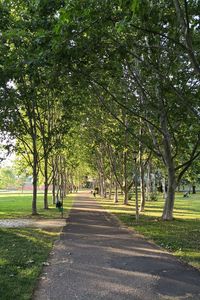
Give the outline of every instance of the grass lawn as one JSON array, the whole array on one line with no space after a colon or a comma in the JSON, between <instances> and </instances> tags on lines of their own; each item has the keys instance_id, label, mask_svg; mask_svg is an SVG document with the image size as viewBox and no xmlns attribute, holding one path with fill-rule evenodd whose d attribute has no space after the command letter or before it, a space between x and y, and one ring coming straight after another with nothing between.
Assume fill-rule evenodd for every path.
<instances>
[{"instance_id":1,"label":"grass lawn","mask_svg":"<svg viewBox=\"0 0 200 300\"><path fill-rule=\"evenodd\" d=\"M192 195L188 198L184 198L182 193L177 193L176 198L174 212L174 221L162 221L160 217L162 213L164 202L161 196L156 202L147 202L146 205L145 212L141 213L139 224L136 224L135 219L135 212L134 201L130 201L129 205L123 205L121 196L118 204L114 204L112 200L98 198L100 203L105 209L114 214L124 223L130 227L141 233L146 237L171 252L176 256L196 267L200 269L200 193Z\"/></svg>"},{"instance_id":2,"label":"grass lawn","mask_svg":"<svg viewBox=\"0 0 200 300\"><path fill-rule=\"evenodd\" d=\"M20 193L22 194L16 193L0 193L0 219L11 218L32 218L31 212L32 206L32 194L30 193ZM43 195L38 193L37 206L39 216L37 217L46 218L60 218L60 213L57 208L53 205L51 204L52 202L51 196L49 194L49 209L44 211L43 206ZM68 212L67 211L71 204L71 203L68 196L64 201L64 212ZM36 218L35 215L34 218Z\"/></svg>"},{"instance_id":3,"label":"grass lawn","mask_svg":"<svg viewBox=\"0 0 200 300\"><path fill-rule=\"evenodd\" d=\"M58 227L46 229L30 228L0 228L0 299L5 300L12 300L10 299L20 300L31 299L34 287L41 272L43 266L46 262L55 240L59 237L60 231ZM30 217L31 207L31 195L23 194L25 195L5 194L0 196L0 213L1 218ZM44 212L42 208L42 195L40 195L38 202L38 212L40 213L40 217L49 218L56 218L60 217L60 213L53 207ZM65 203L64 207L65 215L66 216L72 204L74 195L70 195L64 202Z\"/></svg>"}]
</instances>

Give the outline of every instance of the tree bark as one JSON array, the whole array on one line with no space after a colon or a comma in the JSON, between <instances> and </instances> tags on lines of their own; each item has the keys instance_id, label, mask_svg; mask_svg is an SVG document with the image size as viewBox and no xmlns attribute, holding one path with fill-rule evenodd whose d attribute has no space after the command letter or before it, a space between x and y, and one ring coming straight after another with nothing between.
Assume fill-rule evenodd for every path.
<instances>
[{"instance_id":1,"label":"tree bark","mask_svg":"<svg viewBox=\"0 0 200 300\"><path fill-rule=\"evenodd\" d=\"M48 158L45 154L44 156L44 209L48 209L48 189L49 185L48 180Z\"/></svg>"},{"instance_id":2,"label":"tree bark","mask_svg":"<svg viewBox=\"0 0 200 300\"><path fill-rule=\"evenodd\" d=\"M52 185L52 203L55 204L56 202L56 170L55 165L53 160L52 166L53 170Z\"/></svg>"},{"instance_id":3,"label":"tree bark","mask_svg":"<svg viewBox=\"0 0 200 300\"><path fill-rule=\"evenodd\" d=\"M135 158L135 212L136 222L140 221L139 220L139 212L138 197L138 180L137 176L138 178L137 169L137 161Z\"/></svg>"},{"instance_id":4,"label":"tree bark","mask_svg":"<svg viewBox=\"0 0 200 300\"><path fill-rule=\"evenodd\" d=\"M150 199L150 194L152 191L151 176L151 162L148 162L147 169L147 175L146 190L146 197L149 201Z\"/></svg>"},{"instance_id":5,"label":"tree bark","mask_svg":"<svg viewBox=\"0 0 200 300\"><path fill-rule=\"evenodd\" d=\"M37 156L36 141L34 137L33 139L33 191L32 208L32 215L36 215L37 213L37 190L38 174L38 161Z\"/></svg>"},{"instance_id":6,"label":"tree bark","mask_svg":"<svg viewBox=\"0 0 200 300\"><path fill-rule=\"evenodd\" d=\"M194 185L192 185L192 194L196 194L196 186Z\"/></svg>"},{"instance_id":7,"label":"tree bark","mask_svg":"<svg viewBox=\"0 0 200 300\"><path fill-rule=\"evenodd\" d=\"M113 199L112 198L112 193L113 181L113 177L111 172L110 176L110 180L109 191L109 200Z\"/></svg>"},{"instance_id":8,"label":"tree bark","mask_svg":"<svg viewBox=\"0 0 200 300\"><path fill-rule=\"evenodd\" d=\"M168 183L167 194L163 211L162 218L164 220L172 220L173 218L173 212L175 196L176 183L176 179L175 168L173 159L171 151L171 141L167 126L166 114L163 112L161 115L161 126L163 130L164 134L163 135L163 141L164 159L167 170L168 176Z\"/></svg>"},{"instance_id":9,"label":"tree bark","mask_svg":"<svg viewBox=\"0 0 200 300\"><path fill-rule=\"evenodd\" d=\"M128 199L129 201L128 196L128 191L127 187L124 187L124 204L127 205L128 203Z\"/></svg>"},{"instance_id":10,"label":"tree bark","mask_svg":"<svg viewBox=\"0 0 200 300\"><path fill-rule=\"evenodd\" d=\"M100 192L100 196L103 197L104 197L104 187L103 178L101 174L99 176L99 180Z\"/></svg>"},{"instance_id":11,"label":"tree bark","mask_svg":"<svg viewBox=\"0 0 200 300\"><path fill-rule=\"evenodd\" d=\"M114 203L118 203L118 190L117 183L115 183L115 190L114 199Z\"/></svg>"},{"instance_id":12,"label":"tree bark","mask_svg":"<svg viewBox=\"0 0 200 300\"><path fill-rule=\"evenodd\" d=\"M144 175L144 167L141 160L140 161L140 184L141 196L140 211L140 212L144 211L145 205L145 190Z\"/></svg>"},{"instance_id":13,"label":"tree bark","mask_svg":"<svg viewBox=\"0 0 200 300\"><path fill-rule=\"evenodd\" d=\"M168 187L167 194L163 211L162 218L164 220L172 220L173 218L173 212L175 196L176 182L175 174L175 170L172 166L172 168L168 168Z\"/></svg>"}]
</instances>

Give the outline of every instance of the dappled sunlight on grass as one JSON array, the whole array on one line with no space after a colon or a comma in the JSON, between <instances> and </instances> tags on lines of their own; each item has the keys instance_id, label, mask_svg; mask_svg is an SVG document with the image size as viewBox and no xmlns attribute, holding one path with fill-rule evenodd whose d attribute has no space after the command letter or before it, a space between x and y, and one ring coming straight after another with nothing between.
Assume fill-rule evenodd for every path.
<instances>
[{"instance_id":1,"label":"dappled sunlight on grass","mask_svg":"<svg viewBox=\"0 0 200 300\"><path fill-rule=\"evenodd\" d=\"M190 195L190 197L185 199L182 194L183 193L177 193L175 202L174 213L174 218L187 219L200 218L200 194ZM123 202L123 196L119 195L119 202L114 204L113 200L105 199L101 199L99 196L97 199L105 209L108 209L114 213L119 214L127 214L134 213L135 211L135 201L131 200L130 202L129 200L129 205L124 205ZM162 199L162 195L160 195L157 201L146 202L145 209L145 211L141 213L142 215L158 217L161 217L164 204L164 200Z\"/></svg>"},{"instance_id":2,"label":"dappled sunlight on grass","mask_svg":"<svg viewBox=\"0 0 200 300\"><path fill-rule=\"evenodd\" d=\"M0 295L4 295L4 300L17 299L31 299L31 295L36 281L43 266L43 264L47 259L53 243L58 236L58 232L48 232L48 230L44 230L29 228L25 228L21 229L0 229L0 251L1 255L0 266Z\"/></svg>"},{"instance_id":3,"label":"dappled sunlight on grass","mask_svg":"<svg viewBox=\"0 0 200 300\"><path fill-rule=\"evenodd\" d=\"M25 230L19 229L15 231L17 236L25 239L34 243L40 244L41 245L45 245L44 241L39 239L43 237L44 236L48 237L52 237L54 238L58 236L59 236L59 231L53 232L49 232L45 230L37 229L36 228L32 234L33 235L27 235L27 231Z\"/></svg>"}]
</instances>

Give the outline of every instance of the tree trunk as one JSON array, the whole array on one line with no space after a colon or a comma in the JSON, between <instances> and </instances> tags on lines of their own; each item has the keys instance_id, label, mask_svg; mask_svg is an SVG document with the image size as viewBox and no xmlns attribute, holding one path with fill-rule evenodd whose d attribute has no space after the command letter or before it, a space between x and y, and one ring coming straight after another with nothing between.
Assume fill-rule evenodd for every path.
<instances>
[{"instance_id":1,"label":"tree trunk","mask_svg":"<svg viewBox=\"0 0 200 300\"><path fill-rule=\"evenodd\" d=\"M141 197L140 208L140 212L144 211L145 203L145 194L144 173L143 156L143 147L141 142L139 142L139 162L140 180L140 187ZM142 124L142 120L140 117L140 122L139 135L142 140L143 130ZM141 105L143 102L143 97L141 97Z\"/></svg>"},{"instance_id":2,"label":"tree trunk","mask_svg":"<svg viewBox=\"0 0 200 300\"><path fill-rule=\"evenodd\" d=\"M113 199L112 198L112 193L113 181L112 183L113 178L112 173L110 177L109 191L109 200Z\"/></svg>"},{"instance_id":3,"label":"tree trunk","mask_svg":"<svg viewBox=\"0 0 200 300\"><path fill-rule=\"evenodd\" d=\"M104 194L104 198L107 198L107 185L104 179L103 180Z\"/></svg>"},{"instance_id":4,"label":"tree trunk","mask_svg":"<svg viewBox=\"0 0 200 300\"><path fill-rule=\"evenodd\" d=\"M137 169L137 161L135 158L135 212L136 222L140 221L139 220L139 213L138 198L138 180L137 176L138 178Z\"/></svg>"},{"instance_id":5,"label":"tree trunk","mask_svg":"<svg viewBox=\"0 0 200 300\"><path fill-rule=\"evenodd\" d=\"M196 194L196 186L194 185L192 185L192 194Z\"/></svg>"},{"instance_id":6,"label":"tree trunk","mask_svg":"<svg viewBox=\"0 0 200 300\"><path fill-rule=\"evenodd\" d=\"M114 203L118 203L118 190L117 183L115 183L115 190L114 199Z\"/></svg>"},{"instance_id":7,"label":"tree trunk","mask_svg":"<svg viewBox=\"0 0 200 300\"><path fill-rule=\"evenodd\" d=\"M99 196L104 197L104 187L103 178L101 174L99 177L100 194L101 195Z\"/></svg>"},{"instance_id":8,"label":"tree trunk","mask_svg":"<svg viewBox=\"0 0 200 300\"><path fill-rule=\"evenodd\" d=\"M173 218L173 212L175 196L176 183L175 172L174 168L169 168L168 171L168 187L167 194L163 211L162 218L164 220L172 220Z\"/></svg>"},{"instance_id":9,"label":"tree trunk","mask_svg":"<svg viewBox=\"0 0 200 300\"><path fill-rule=\"evenodd\" d=\"M64 197L66 197L67 193L67 180L66 167L64 169L64 188L63 186L64 190Z\"/></svg>"},{"instance_id":10,"label":"tree trunk","mask_svg":"<svg viewBox=\"0 0 200 300\"><path fill-rule=\"evenodd\" d=\"M126 185L124 188L124 205L127 205L128 203L128 199L129 201L128 197L128 193L129 195L128 190Z\"/></svg>"},{"instance_id":11,"label":"tree trunk","mask_svg":"<svg viewBox=\"0 0 200 300\"><path fill-rule=\"evenodd\" d=\"M55 204L56 202L56 193L55 189L56 185L55 178L53 178L52 185L52 203Z\"/></svg>"},{"instance_id":12,"label":"tree trunk","mask_svg":"<svg viewBox=\"0 0 200 300\"><path fill-rule=\"evenodd\" d=\"M48 209L48 159L45 154L44 161L44 209Z\"/></svg>"},{"instance_id":13,"label":"tree trunk","mask_svg":"<svg viewBox=\"0 0 200 300\"><path fill-rule=\"evenodd\" d=\"M166 114L162 112L161 119L162 129L164 133L163 138L164 161L167 168L168 180L167 194L166 197L162 217L163 220L172 220L173 218L173 213L175 196L176 184L176 177L174 163L172 156L171 141L169 131L168 133Z\"/></svg>"},{"instance_id":14,"label":"tree trunk","mask_svg":"<svg viewBox=\"0 0 200 300\"><path fill-rule=\"evenodd\" d=\"M163 195L163 199L166 199L167 195L166 190L166 186L165 177L163 177L162 180L162 185Z\"/></svg>"},{"instance_id":15,"label":"tree trunk","mask_svg":"<svg viewBox=\"0 0 200 300\"><path fill-rule=\"evenodd\" d=\"M146 190L146 197L149 201L150 199L150 193L152 192L151 177L151 163L149 162L147 166L147 175Z\"/></svg>"},{"instance_id":16,"label":"tree trunk","mask_svg":"<svg viewBox=\"0 0 200 300\"><path fill-rule=\"evenodd\" d=\"M124 172L123 171L124 175L124 182L123 186L124 198L124 204L127 205L128 203L128 189L127 174L127 151L124 152L123 166Z\"/></svg>"},{"instance_id":17,"label":"tree trunk","mask_svg":"<svg viewBox=\"0 0 200 300\"><path fill-rule=\"evenodd\" d=\"M37 163L38 165L37 157L37 153L35 148L34 150L35 146L33 149L33 191L32 208L32 215L36 215L37 213L37 185L38 177L37 166L38 168ZM35 142L32 143L35 144Z\"/></svg>"},{"instance_id":18,"label":"tree trunk","mask_svg":"<svg viewBox=\"0 0 200 300\"><path fill-rule=\"evenodd\" d=\"M172 220L173 218L173 213L175 196L176 182L176 178L174 162L172 152L172 146L170 133L168 129L168 117L160 95L160 90L159 88L158 94L160 102L160 109L161 113L160 118L160 122L163 134L163 158L167 169L168 181L167 195L165 200L165 204L163 210L162 219L165 220Z\"/></svg>"},{"instance_id":19,"label":"tree trunk","mask_svg":"<svg viewBox=\"0 0 200 300\"><path fill-rule=\"evenodd\" d=\"M48 183L46 184L45 182L44 193L44 209L48 209Z\"/></svg>"},{"instance_id":20,"label":"tree trunk","mask_svg":"<svg viewBox=\"0 0 200 300\"><path fill-rule=\"evenodd\" d=\"M52 169L53 167L53 171L52 186L52 203L55 204L56 202L56 171L55 166L53 161Z\"/></svg>"},{"instance_id":21,"label":"tree trunk","mask_svg":"<svg viewBox=\"0 0 200 300\"><path fill-rule=\"evenodd\" d=\"M144 176L144 168L142 162L140 162L140 184L141 196L140 211L140 212L144 211L145 205L145 191Z\"/></svg>"}]
</instances>

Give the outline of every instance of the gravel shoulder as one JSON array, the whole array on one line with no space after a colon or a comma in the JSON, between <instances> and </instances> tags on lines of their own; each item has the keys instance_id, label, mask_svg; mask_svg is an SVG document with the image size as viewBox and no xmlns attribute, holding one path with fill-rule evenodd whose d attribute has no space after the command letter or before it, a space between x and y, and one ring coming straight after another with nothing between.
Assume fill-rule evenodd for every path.
<instances>
[{"instance_id":1,"label":"gravel shoulder","mask_svg":"<svg viewBox=\"0 0 200 300\"><path fill-rule=\"evenodd\" d=\"M62 227L66 225L66 220L64 219L3 219L1 220L0 221L0 227L3 228L11 228L26 227L45 228Z\"/></svg>"}]
</instances>

